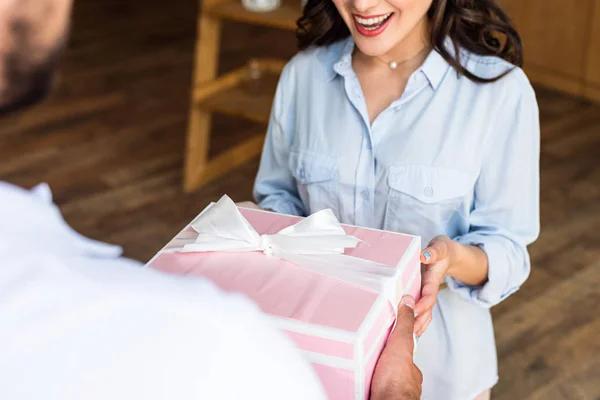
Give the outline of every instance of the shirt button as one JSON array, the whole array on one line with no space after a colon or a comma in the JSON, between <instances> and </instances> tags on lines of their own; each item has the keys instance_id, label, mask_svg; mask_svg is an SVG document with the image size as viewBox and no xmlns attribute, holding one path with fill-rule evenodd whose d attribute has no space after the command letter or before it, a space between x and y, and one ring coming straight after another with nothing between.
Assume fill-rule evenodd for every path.
<instances>
[{"instance_id":1,"label":"shirt button","mask_svg":"<svg viewBox=\"0 0 600 400\"><path fill-rule=\"evenodd\" d=\"M426 187L424 191L425 196L428 197L432 197L434 194L433 188L431 187Z\"/></svg>"},{"instance_id":2,"label":"shirt button","mask_svg":"<svg viewBox=\"0 0 600 400\"><path fill-rule=\"evenodd\" d=\"M369 200L370 194L369 196L369 191L365 189L361 192L362 199L366 201Z\"/></svg>"},{"instance_id":3,"label":"shirt button","mask_svg":"<svg viewBox=\"0 0 600 400\"><path fill-rule=\"evenodd\" d=\"M368 150L372 150L372 146L371 142L367 142L367 148Z\"/></svg>"},{"instance_id":4,"label":"shirt button","mask_svg":"<svg viewBox=\"0 0 600 400\"><path fill-rule=\"evenodd\" d=\"M300 173L300 177L303 179L307 178L306 177L306 173L304 168L301 168Z\"/></svg>"}]
</instances>

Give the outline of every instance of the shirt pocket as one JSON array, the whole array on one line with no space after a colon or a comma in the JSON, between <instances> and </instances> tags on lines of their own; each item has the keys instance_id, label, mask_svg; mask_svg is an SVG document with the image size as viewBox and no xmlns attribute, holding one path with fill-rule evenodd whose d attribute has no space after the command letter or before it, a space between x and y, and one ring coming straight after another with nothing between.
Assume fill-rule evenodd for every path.
<instances>
[{"instance_id":1,"label":"shirt pocket","mask_svg":"<svg viewBox=\"0 0 600 400\"><path fill-rule=\"evenodd\" d=\"M334 157L328 155L311 152L293 151L290 153L289 164L292 175L295 179L300 197L308 214L311 214L323 209L332 209L337 216L339 199L336 195L338 184L337 180L338 174L338 170L336 161Z\"/></svg>"},{"instance_id":2,"label":"shirt pocket","mask_svg":"<svg viewBox=\"0 0 600 400\"><path fill-rule=\"evenodd\" d=\"M388 202L386 206L385 229L422 236L425 246L429 240L438 235L443 234L453 236L455 232L457 219L465 219L464 204L474 191L474 183L469 173L457 170L429 166L411 165L396 165L389 168L388 182L389 190Z\"/></svg>"}]
</instances>

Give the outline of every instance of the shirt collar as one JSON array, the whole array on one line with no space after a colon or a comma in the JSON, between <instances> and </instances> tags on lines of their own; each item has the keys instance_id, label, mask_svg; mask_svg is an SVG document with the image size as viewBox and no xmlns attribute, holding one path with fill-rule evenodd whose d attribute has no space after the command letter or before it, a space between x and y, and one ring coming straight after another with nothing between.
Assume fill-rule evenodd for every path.
<instances>
[{"instance_id":1,"label":"shirt collar","mask_svg":"<svg viewBox=\"0 0 600 400\"><path fill-rule=\"evenodd\" d=\"M330 57L329 64L328 82L332 80L338 75L345 76L352 72L352 54L354 47L354 42L351 36L333 45L329 53ZM427 78L432 88L437 90L450 66L446 60L435 50L432 50L423 63L417 71L423 73ZM448 46L449 39L446 43Z\"/></svg>"},{"instance_id":2,"label":"shirt collar","mask_svg":"<svg viewBox=\"0 0 600 400\"><path fill-rule=\"evenodd\" d=\"M329 59L325 61L328 63L328 81L334 80L337 75L345 76L352 71L351 60L352 62L352 54L354 47L354 42L351 36L331 46L328 52Z\"/></svg>"},{"instance_id":3,"label":"shirt collar","mask_svg":"<svg viewBox=\"0 0 600 400\"><path fill-rule=\"evenodd\" d=\"M30 190L24 189L6 182L0 182L0 222L0 258L4 256L3 252L8 251L16 254L20 251L30 253L49 253L57 255L103 257L110 258L119 257L123 251L121 247L108 244L89 239L75 231L65 222L58 207L52 202L52 194L47 184L41 184Z\"/></svg>"},{"instance_id":4,"label":"shirt collar","mask_svg":"<svg viewBox=\"0 0 600 400\"><path fill-rule=\"evenodd\" d=\"M437 90L447 72L450 67L448 63L437 50L433 49L427 57L424 62L420 68L420 70L424 73L433 89Z\"/></svg>"}]
</instances>

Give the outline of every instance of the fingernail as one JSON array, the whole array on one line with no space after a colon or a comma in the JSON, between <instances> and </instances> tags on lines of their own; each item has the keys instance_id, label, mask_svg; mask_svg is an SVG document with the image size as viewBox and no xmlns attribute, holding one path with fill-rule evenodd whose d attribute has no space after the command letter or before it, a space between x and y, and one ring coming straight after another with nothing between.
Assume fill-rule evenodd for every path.
<instances>
[{"instance_id":1,"label":"fingernail","mask_svg":"<svg viewBox=\"0 0 600 400\"><path fill-rule=\"evenodd\" d=\"M429 251L425 251L424 254L423 254L427 262L428 261L432 258L430 257L432 257L430 252Z\"/></svg>"},{"instance_id":2,"label":"fingernail","mask_svg":"<svg viewBox=\"0 0 600 400\"><path fill-rule=\"evenodd\" d=\"M405 295L401 300L401 304L409 307L414 310L415 306L415 300L412 296L408 295Z\"/></svg>"}]
</instances>

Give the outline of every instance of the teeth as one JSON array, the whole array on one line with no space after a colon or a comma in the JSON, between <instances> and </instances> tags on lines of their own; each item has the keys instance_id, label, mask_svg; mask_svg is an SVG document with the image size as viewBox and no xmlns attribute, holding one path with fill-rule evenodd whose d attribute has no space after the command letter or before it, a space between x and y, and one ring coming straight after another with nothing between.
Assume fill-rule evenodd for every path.
<instances>
[{"instance_id":1,"label":"teeth","mask_svg":"<svg viewBox=\"0 0 600 400\"><path fill-rule=\"evenodd\" d=\"M390 13L385 15L377 17L371 18L363 18L356 16L355 17L356 21L364 27L368 29L373 27L379 25L387 19L393 13Z\"/></svg>"}]
</instances>

